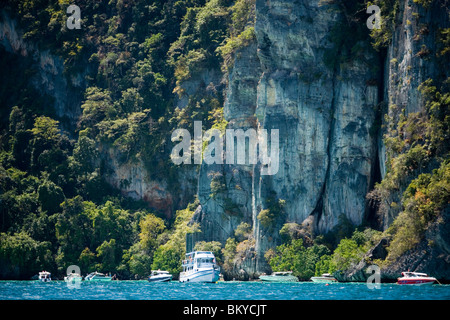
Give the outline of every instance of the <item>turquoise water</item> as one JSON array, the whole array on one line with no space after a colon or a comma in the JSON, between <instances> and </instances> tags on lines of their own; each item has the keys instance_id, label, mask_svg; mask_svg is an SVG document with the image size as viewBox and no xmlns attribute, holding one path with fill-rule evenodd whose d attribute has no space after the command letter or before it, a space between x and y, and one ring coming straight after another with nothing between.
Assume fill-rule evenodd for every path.
<instances>
[{"instance_id":1,"label":"turquoise water","mask_svg":"<svg viewBox=\"0 0 450 320\"><path fill-rule=\"evenodd\" d=\"M0 300L137 300L417 300L450 300L450 285L412 286L402 286L395 284L382 284L380 289L368 289L365 283L333 283L328 285L324 284L307 282L291 283L231 282L222 282L210 284L204 283L181 283L177 282L163 283L150 283L146 281L116 281L99 283L87 282L82 282L78 288L69 288L64 281L54 281L47 283L36 281L0 281Z\"/></svg>"}]
</instances>

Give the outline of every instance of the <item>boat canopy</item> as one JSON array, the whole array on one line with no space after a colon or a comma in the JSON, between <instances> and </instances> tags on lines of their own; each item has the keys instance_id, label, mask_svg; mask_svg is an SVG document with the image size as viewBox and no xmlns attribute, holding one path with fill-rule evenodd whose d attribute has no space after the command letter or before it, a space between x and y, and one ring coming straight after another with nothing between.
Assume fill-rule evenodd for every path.
<instances>
[{"instance_id":1,"label":"boat canopy","mask_svg":"<svg viewBox=\"0 0 450 320\"><path fill-rule=\"evenodd\" d=\"M429 276L425 273L411 272L402 272L402 276L407 277L427 277Z\"/></svg>"},{"instance_id":2,"label":"boat canopy","mask_svg":"<svg viewBox=\"0 0 450 320\"><path fill-rule=\"evenodd\" d=\"M186 256L187 258L192 257L192 258L202 256L214 256L214 254L210 251L196 251L194 252L186 253Z\"/></svg>"}]
</instances>

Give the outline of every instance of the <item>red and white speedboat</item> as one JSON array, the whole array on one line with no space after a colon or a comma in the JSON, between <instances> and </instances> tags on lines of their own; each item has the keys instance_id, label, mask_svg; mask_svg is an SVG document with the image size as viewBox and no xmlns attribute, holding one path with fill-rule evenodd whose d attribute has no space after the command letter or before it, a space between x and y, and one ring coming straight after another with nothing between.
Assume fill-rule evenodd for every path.
<instances>
[{"instance_id":1,"label":"red and white speedboat","mask_svg":"<svg viewBox=\"0 0 450 320\"><path fill-rule=\"evenodd\" d=\"M436 280L437 279L433 277L429 277L426 273L408 272L402 272L402 277L401 277L397 279L397 283L403 285L422 285L433 284Z\"/></svg>"}]
</instances>

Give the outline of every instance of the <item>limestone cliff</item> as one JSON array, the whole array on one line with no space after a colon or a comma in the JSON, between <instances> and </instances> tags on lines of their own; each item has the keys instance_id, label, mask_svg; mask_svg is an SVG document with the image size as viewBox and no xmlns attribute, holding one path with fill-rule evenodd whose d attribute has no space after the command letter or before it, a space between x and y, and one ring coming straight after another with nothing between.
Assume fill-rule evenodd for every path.
<instances>
[{"instance_id":1,"label":"limestone cliff","mask_svg":"<svg viewBox=\"0 0 450 320\"><path fill-rule=\"evenodd\" d=\"M380 135L394 136L388 129L393 127L398 136L401 130L396 126L401 116L406 118L412 113L421 113L425 112L424 98L418 89L421 84L428 79L434 79L435 83L446 79L448 71L437 58L438 54L438 33L444 28L448 28L450 22L448 9L445 9L445 3L440 1L434 1L431 6L427 7L412 1L399 1L395 21L395 28L393 32L391 42L387 49L384 66L383 95L384 106L382 113L383 126ZM388 227L399 213L400 207L390 207L384 210L381 218L384 230ZM379 150L380 160L381 178L385 177L387 170L386 165L387 155L386 148L380 137ZM414 176L410 176L398 191L390 194L389 202L400 203L401 195Z\"/></svg>"},{"instance_id":2,"label":"limestone cliff","mask_svg":"<svg viewBox=\"0 0 450 320\"><path fill-rule=\"evenodd\" d=\"M243 221L252 224L257 256L253 268L262 272L265 268L264 251L280 243L278 231L286 222L308 223L315 233L322 233L329 231L338 224L340 215L344 215L355 225L362 224L366 211L365 196L373 184L373 171L377 164L376 140L371 136L378 100L378 87L371 81L379 76L371 65L376 58L376 54L367 43L360 43L361 50L354 59L332 64L326 62L325 55L327 51L334 50L339 53L341 49L330 35L330 31L345 19L342 11L338 6L320 4L316 1L256 1L255 41L238 52L233 66L228 76L228 86L224 113L229 124L228 128L251 128L280 129L279 172L274 175L261 175L260 166L225 165L203 166L199 178L199 198L201 205L194 219L200 223L205 240L225 242L228 237L232 237L236 226ZM261 225L258 215L272 199L285 201L283 212L278 215L270 228ZM227 187L218 195L210 196L211 172L219 172L223 177Z\"/></svg>"},{"instance_id":3,"label":"limestone cliff","mask_svg":"<svg viewBox=\"0 0 450 320\"><path fill-rule=\"evenodd\" d=\"M261 166L202 165L199 179L199 207L193 220L201 224L203 240L224 242L229 237L233 237L236 226L243 221L252 224L256 258L242 264L242 270L249 275L268 270L263 256L266 250L280 243L279 230L284 223L295 222L314 234L323 234L333 229L343 216L356 226L367 222L382 230L387 229L398 214L399 208L389 206L374 214L365 197L376 182L385 177L387 155L382 136L398 115L398 110L404 110L404 116L424 110L424 103L417 87L428 78L435 78L443 71L432 56L436 49L436 36L440 29L448 26L448 13L438 1L428 8L411 1L397 1L392 38L386 52L379 53L372 49L369 38L353 41L351 50L353 54L350 59L343 58L349 45L332 38L346 30L340 27L349 24L347 9L338 2L302 1L257 1L256 5L255 41L236 52L234 64L229 72L226 93L225 113L229 128L263 128L280 130L279 172L272 176L260 175ZM258 216L275 199L285 200L285 206L268 227L263 226ZM219 174L227 187L211 197L210 182ZM389 196L398 203L407 185L407 180L403 187ZM338 57L330 62L330 52ZM410 182L415 176L406 178Z\"/></svg>"},{"instance_id":4,"label":"limestone cliff","mask_svg":"<svg viewBox=\"0 0 450 320\"><path fill-rule=\"evenodd\" d=\"M414 175L406 177L400 188L386 197L383 210L368 205L367 194L373 189L374 183L387 176L387 149L382 137L398 122L398 117L424 111L424 102L418 88L426 79L448 76L448 66L442 66L434 59L437 48L436 38L441 29L449 27L447 1L433 1L431 7L424 7L416 0L395 0L395 13L390 43L385 51L378 52L373 49L366 24L367 15L353 12L347 5L355 1L283 0L254 0L255 20L253 38L235 50L228 70L223 72L220 65L199 66L189 79L176 84L185 95L173 97L173 108L187 108L191 100L212 97L223 102L223 113L229 129L279 129L279 169L275 175L263 175L261 164L192 165L174 168L176 179L152 179L152 173L160 167L150 168L139 160L132 162L119 161L118 151L111 145L97 143L105 169L105 180L131 198L145 200L151 208L172 219L175 211L183 208L197 195L199 203L191 222L200 224L201 233L194 236L196 240L227 242L242 222L248 223L253 229L241 262L234 267L235 277L246 279L270 270L263 253L281 243L279 231L285 223L296 223L312 235L324 234L338 225L343 218L355 225L372 224L381 230L387 229L398 215L401 196ZM3 14L0 24L0 44L9 51L35 61L39 72L30 80L45 93L54 98L56 113L61 117L68 117L73 131L81 110L84 74L66 76L62 59L23 40L14 20ZM385 273L393 278L399 269L411 264L433 269L438 259L445 261L444 270L449 260L448 223L433 224L419 247L403 257ZM358 270L350 270L344 278L362 280L363 262ZM166 143L160 151L160 160L169 162L171 143ZM384 242L368 254L382 255ZM427 244L431 239L437 245L427 252ZM447 210L443 220L448 221ZM267 213L266 219L262 219L262 213ZM433 170L433 163L427 169Z\"/></svg>"},{"instance_id":5,"label":"limestone cliff","mask_svg":"<svg viewBox=\"0 0 450 320\"><path fill-rule=\"evenodd\" d=\"M395 21L395 26L392 36L392 40L387 49L384 67L383 102L383 125L380 134L384 134L384 138L395 138L409 145L409 140L415 140L399 124L401 119L416 119L426 114L426 98L421 94L420 85L430 78L436 86L449 77L448 68L443 67L443 60L440 52L439 33L450 26L448 6L445 1L434 1L427 6L411 1L399 1ZM449 209L448 203L435 219L430 221L426 230L419 243L395 260L382 265L381 270L382 281L396 281L402 271L408 270L428 273L444 281L449 279L450 250L449 225L448 227ZM423 172L430 173L438 166L438 162L431 160L424 166L402 177L397 186L389 191L382 200L378 213L383 231L388 228L403 209L401 205L403 194L410 182ZM374 259L385 259L388 253L385 248L389 246L389 237L387 237L368 253L357 265L338 275L340 281L365 281L369 275L364 272L368 264L372 264ZM386 146L380 139L379 146L381 177L385 179L392 168L387 168L389 154ZM371 255L374 250L379 253L375 255Z\"/></svg>"}]
</instances>

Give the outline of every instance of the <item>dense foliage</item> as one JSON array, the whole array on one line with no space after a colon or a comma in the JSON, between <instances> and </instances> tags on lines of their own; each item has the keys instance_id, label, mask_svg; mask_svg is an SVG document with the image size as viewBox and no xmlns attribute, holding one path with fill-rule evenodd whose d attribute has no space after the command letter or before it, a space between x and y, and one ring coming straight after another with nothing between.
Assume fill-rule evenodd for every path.
<instances>
[{"instance_id":1,"label":"dense foliage","mask_svg":"<svg viewBox=\"0 0 450 320\"><path fill-rule=\"evenodd\" d=\"M303 280L308 280L313 276L319 276L325 273L334 273L338 271L344 271L357 265L365 255L368 250L381 238L381 232L367 228L363 231L355 230L350 234L341 239L336 246L330 243L325 242L323 237L317 237L313 243L308 243L294 234L290 237L285 238L285 242L274 250L267 251L265 256L273 271L284 271L288 270L293 271L293 274ZM335 228L333 232L335 237L339 237L339 228Z\"/></svg>"},{"instance_id":2,"label":"dense foliage","mask_svg":"<svg viewBox=\"0 0 450 320\"><path fill-rule=\"evenodd\" d=\"M10 0L1 2L0 9L17 22L26 42L63 59L64 72L70 87L72 77L83 78L81 114L78 118L57 115L52 98L44 93L38 92L29 80L38 72L32 57L15 55L0 47L1 86L0 157L0 233L0 278L28 278L45 268L62 277L69 264L80 265L84 274L94 270L116 273L125 278L147 276L152 267L178 272L184 251L185 235L196 227L186 225L193 213L192 205L178 212L174 220L168 220L158 212L151 213L145 203L124 198L104 180L106 167L103 151L112 149L120 163L140 161L154 178L175 179L170 161L163 161L161 151L168 148L166 141L174 127L189 127L194 119L204 120L204 126L224 127L221 92L206 96L203 88L197 96L205 95L205 99L191 99L183 110L172 108L176 92L180 98L184 95L183 82L195 77L201 68L220 69L225 57L229 60L235 50L250 38L253 1L192 0L164 1L123 0L84 1L77 3L81 12L81 29L66 29L68 1L24 1ZM231 44L236 37L239 45Z\"/></svg>"}]
</instances>

